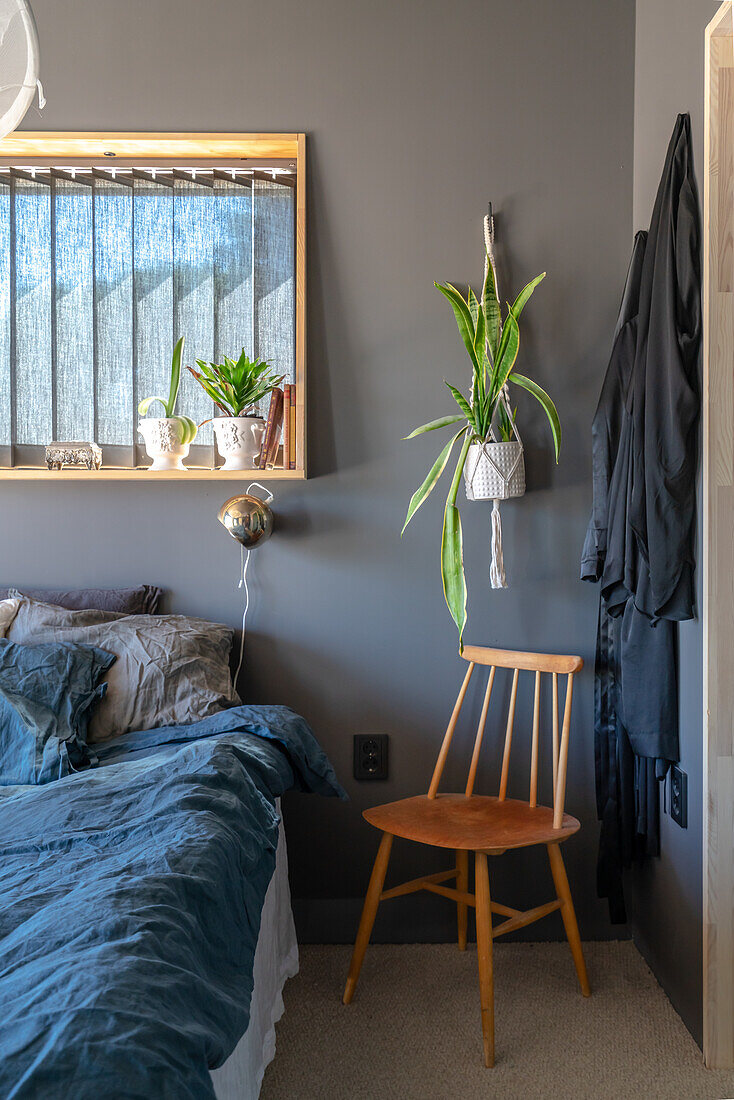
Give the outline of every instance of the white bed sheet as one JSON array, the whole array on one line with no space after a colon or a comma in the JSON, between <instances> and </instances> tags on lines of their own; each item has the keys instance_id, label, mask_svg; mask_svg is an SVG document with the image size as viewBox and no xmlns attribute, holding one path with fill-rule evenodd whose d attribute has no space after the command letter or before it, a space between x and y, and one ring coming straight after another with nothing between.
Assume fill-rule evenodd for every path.
<instances>
[{"instance_id":1,"label":"white bed sheet","mask_svg":"<svg viewBox=\"0 0 734 1100\"><path fill-rule=\"evenodd\" d=\"M274 1057L276 1048L275 1025L284 1012L282 992L285 982L298 972L298 950L290 897L285 836L281 818L275 870L264 899L260 931L254 959L254 982L248 1027L232 1054L220 1069L210 1071L217 1100L257 1100L266 1068Z\"/></svg>"}]
</instances>

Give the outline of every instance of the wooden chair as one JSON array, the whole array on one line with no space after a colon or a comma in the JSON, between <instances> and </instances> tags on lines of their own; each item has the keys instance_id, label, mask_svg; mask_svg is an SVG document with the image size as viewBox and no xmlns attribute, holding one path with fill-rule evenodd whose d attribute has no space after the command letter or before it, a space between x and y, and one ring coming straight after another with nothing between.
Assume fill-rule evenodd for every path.
<instances>
[{"instance_id":1,"label":"wooden chair","mask_svg":"<svg viewBox=\"0 0 734 1100\"><path fill-rule=\"evenodd\" d=\"M591 995L575 913L559 844L579 830L580 822L564 812L564 806L574 674L584 666L581 657L507 651L467 645L462 654L469 664L441 746L427 795L408 798L364 811L364 818L383 833L368 887L343 998L345 1005L352 1001L379 902L424 889L456 901L459 950L466 949L468 906L475 907L480 996L485 1065L494 1066L494 1041L493 940L560 909L583 996ZM507 850L545 844L557 898L524 912L491 901L487 857L501 855ZM438 788L464 699L476 664L490 669L464 794L438 794ZM513 670L498 797L474 795L476 773L497 667ZM522 669L535 672L529 794L528 802L506 798L519 674ZM455 867L383 890L392 843L395 836L455 851ZM540 721L541 673L552 675L552 720L553 808L537 804ZM559 735L558 678L567 675L563 724ZM469 854L474 851L475 893L469 893ZM492 913L506 918L493 929ZM444 884L455 878L455 888Z\"/></svg>"}]
</instances>

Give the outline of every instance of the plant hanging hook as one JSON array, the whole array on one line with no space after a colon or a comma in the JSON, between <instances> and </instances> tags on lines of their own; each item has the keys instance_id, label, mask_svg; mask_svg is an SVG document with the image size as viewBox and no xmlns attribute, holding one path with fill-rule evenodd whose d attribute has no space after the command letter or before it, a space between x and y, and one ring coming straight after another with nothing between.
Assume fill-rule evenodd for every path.
<instances>
[{"instance_id":1,"label":"plant hanging hook","mask_svg":"<svg viewBox=\"0 0 734 1100\"><path fill-rule=\"evenodd\" d=\"M497 268L494 248L495 232L493 212L493 204L490 200L488 203L488 212L484 219L484 230L485 252L486 252L484 273L486 279L487 268L487 264L491 263L494 278L496 295L499 299L499 292L497 282Z\"/></svg>"}]
</instances>

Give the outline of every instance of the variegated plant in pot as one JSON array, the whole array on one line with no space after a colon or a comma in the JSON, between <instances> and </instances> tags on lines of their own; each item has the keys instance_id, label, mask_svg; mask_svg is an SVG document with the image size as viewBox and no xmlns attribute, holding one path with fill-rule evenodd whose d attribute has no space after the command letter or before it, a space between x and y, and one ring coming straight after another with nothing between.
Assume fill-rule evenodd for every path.
<instances>
[{"instance_id":1,"label":"variegated plant in pot","mask_svg":"<svg viewBox=\"0 0 734 1100\"><path fill-rule=\"evenodd\" d=\"M168 398L153 396L146 398L139 403L138 409L141 419L138 425L138 429L144 440L147 453L153 460L150 470L184 470L183 459L188 456L190 445L197 435L197 425L191 418L174 414L179 390L184 337L182 336L176 343L172 358L169 394ZM145 417L151 406L156 402L162 405L165 413L165 417Z\"/></svg>"},{"instance_id":2,"label":"variegated plant in pot","mask_svg":"<svg viewBox=\"0 0 734 1100\"><path fill-rule=\"evenodd\" d=\"M441 544L441 571L445 600L458 629L460 650L467 616L467 590L463 562L462 529L457 499L459 488L470 454L476 454L491 445L498 446L510 442L515 431L515 414L509 404L508 387L514 385L526 390L540 403L548 418L553 438L556 462L560 454L561 428L557 410L549 395L533 380L515 370L520 341L519 319L528 300L545 275L541 274L527 284L507 310L504 321L497 293L494 267L488 255L484 284L479 298L470 286L465 297L451 284L434 284L451 304L459 331L471 363L471 392L467 398L451 383L445 382L460 411L419 426L406 438L411 439L435 430L452 427L456 432L443 448L410 502L403 531L437 484L458 443L459 454L445 503ZM467 493L469 499L475 499L468 478Z\"/></svg>"}]
</instances>

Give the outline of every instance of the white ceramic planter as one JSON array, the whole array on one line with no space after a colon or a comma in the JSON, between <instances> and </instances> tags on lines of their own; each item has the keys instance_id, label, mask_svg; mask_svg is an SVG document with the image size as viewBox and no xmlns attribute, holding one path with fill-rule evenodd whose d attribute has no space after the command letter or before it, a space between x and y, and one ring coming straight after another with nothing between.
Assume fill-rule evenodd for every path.
<instances>
[{"instance_id":1,"label":"white ceramic planter","mask_svg":"<svg viewBox=\"0 0 734 1100\"><path fill-rule=\"evenodd\" d=\"M217 417L212 420L218 451L226 460L221 468L225 470L251 470L259 453L266 425L264 419L257 417Z\"/></svg>"},{"instance_id":2,"label":"white ceramic planter","mask_svg":"<svg viewBox=\"0 0 734 1100\"><path fill-rule=\"evenodd\" d=\"M147 454L153 461L150 470L186 470L182 460L188 456L190 443L181 443L182 427L178 420L165 418L143 418L138 425L138 430L143 437Z\"/></svg>"},{"instance_id":3,"label":"white ceramic planter","mask_svg":"<svg viewBox=\"0 0 734 1100\"><path fill-rule=\"evenodd\" d=\"M473 444L469 447L464 472L466 494L468 501L494 500L501 500L524 495L525 489L525 474L522 444L516 440L504 442L490 442L483 444Z\"/></svg>"}]
</instances>

